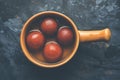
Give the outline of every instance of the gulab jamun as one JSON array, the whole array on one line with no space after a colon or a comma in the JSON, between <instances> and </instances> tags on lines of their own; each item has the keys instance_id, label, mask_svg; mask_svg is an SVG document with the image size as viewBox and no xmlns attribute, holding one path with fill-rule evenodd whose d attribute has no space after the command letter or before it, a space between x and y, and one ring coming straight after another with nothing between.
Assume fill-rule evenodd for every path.
<instances>
[{"instance_id":1,"label":"gulab jamun","mask_svg":"<svg viewBox=\"0 0 120 80\"><path fill-rule=\"evenodd\" d=\"M44 33L48 35L52 35L56 32L58 28L57 23L53 18L45 18L42 22L40 28L41 26L41 29Z\"/></svg>"},{"instance_id":2,"label":"gulab jamun","mask_svg":"<svg viewBox=\"0 0 120 80\"><path fill-rule=\"evenodd\" d=\"M63 53L61 52L63 52L61 47L57 42L53 41L50 41L46 43L44 48L43 51L44 58L45 58L47 62L54 62L59 61L62 57Z\"/></svg>"},{"instance_id":3,"label":"gulab jamun","mask_svg":"<svg viewBox=\"0 0 120 80\"><path fill-rule=\"evenodd\" d=\"M45 18L42 22L40 28L41 26L41 29L44 33L48 35L53 35L56 31L57 33L58 25L57 27L57 22L52 18Z\"/></svg>"},{"instance_id":4,"label":"gulab jamun","mask_svg":"<svg viewBox=\"0 0 120 80\"><path fill-rule=\"evenodd\" d=\"M61 44L66 46L71 44L73 41L74 36L73 38L74 35L73 32L70 28L66 26L63 26L59 28L57 35L58 42L61 43Z\"/></svg>"},{"instance_id":5,"label":"gulab jamun","mask_svg":"<svg viewBox=\"0 0 120 80\"><path fill-rule=\"evenodd\" d=\"M32 31L28 33L26 40L28 47L33 50L38 51L42 46L43 48L43 46L45 42L45 38L43 34L41 33L43 32L37 31Z\"/></svg>"}]
</instances>

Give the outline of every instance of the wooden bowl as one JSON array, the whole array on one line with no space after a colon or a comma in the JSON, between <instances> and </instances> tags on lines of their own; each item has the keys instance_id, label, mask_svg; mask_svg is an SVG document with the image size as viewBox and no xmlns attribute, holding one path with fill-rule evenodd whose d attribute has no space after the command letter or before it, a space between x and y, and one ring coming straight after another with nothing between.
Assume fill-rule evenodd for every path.
<instances>
[{"instance_id":1,"label":"wooden bowl","mask_svg":"<svg viewBox=\"0 0 120 80\"><path fill-rule=\"evenodd\" d=\"M70 18L63 14L58 12L52 11L43 11L45 12L41 12L34 15L27 20L24 25L21 32L20 41L21 47L25 56L33 63L41 67L48 68L53 68L58 67L66 63L71 60L71 59L75 54L78 48L79 44L79 42L91 41L102 40L109 40L111 35L111 33L109 29L107 28L103 30L87 31L80 31L78 30L76 25L75 24ZM41 53L37 54L35 54L31 53L27 47L26 42L26 36L28 32L31 29L29 28L35 24L35 28L36 26L37 25L38 25L40 21L44 19L42 18L46 18L44 17L51 17L56 19L59 20L59 23L65 25L66 25L66 24L71 26L73 30L74 34L74 41L73 45L69 48L68 49L64 49L64 53L63 58L59 61L54 63L50 63L43 61L45 60L41 57ZM37 22L38 24L36 24Z\"/></svg>"}]
</instances>

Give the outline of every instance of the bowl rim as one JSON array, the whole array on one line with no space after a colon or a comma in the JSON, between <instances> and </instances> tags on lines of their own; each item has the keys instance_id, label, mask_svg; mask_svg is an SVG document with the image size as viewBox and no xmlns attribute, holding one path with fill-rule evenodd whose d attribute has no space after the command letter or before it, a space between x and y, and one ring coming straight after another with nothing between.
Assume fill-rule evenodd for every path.
<instances>
[{"instance_id":1,"label":"bowl rim","mask_svg":"<svg viewBox=\"0 0 120 80\"><path fill-rule=\"evenodd\" d=\"M72 59L75 54L77 50L79 45L79 40L80 42L79 37L79 33L77 27L73 21L71 21L73 20L69 18L69 17L62 13L54 11L42 11L44 12L40 12L34 15L27 20L23 26L22 31L21 29L20 39L20 43L22 50L24 54L27 58L29 60L33 63L41 67L48 68L53 68L58 67L66 63L71 60L71 57ZM62 17L66 19L71 23L73 28L74 28L75 32L76 41L75 44L74 48L70 56L66 59L58 64L53 64L49 65L43 64L38 62L32 57L27 49L25 42L25 32L30 22L34 19L41 16L41 15L45 15L46 14L54 14Z\"/></svg>"}]
</instances>

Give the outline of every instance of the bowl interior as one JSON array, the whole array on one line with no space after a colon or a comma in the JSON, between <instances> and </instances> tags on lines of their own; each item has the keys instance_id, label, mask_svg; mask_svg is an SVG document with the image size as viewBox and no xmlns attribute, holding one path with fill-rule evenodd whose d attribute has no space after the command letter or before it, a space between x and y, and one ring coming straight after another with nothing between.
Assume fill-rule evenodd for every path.
<instances>
[{"instance_id":1,"label":"bowl interior","mask_svg":"<svg viewBox=\"0 0 120 80\"><path fill-rule=\"evenodd\" d=\"M66 16L63 14L56 12L49 11L47 12L43 12L42 14L42 12L35 15L28 19L24 26L23 27L21 34L21 46L24 53L27 58L32 62L38 65L38 66L50 68L57 67L65 63L71 59L74 55L77 49L79 42L78 37L79 39L78 34L78 32L76 26L71 19ZM69 29L70 27L72 31L73 29L74 37L74 41L72 45L65 47L61 45L61 46L63 49L63 55L61 60L57 62L53 63L50 63L46 62L43 56L42 50L41 50L38 52L32 52L28 47L26 43L26 36L28 35L29 31L33 30L34 29L39 29L40 31L40 26L41 22L46 18L52 18L56 20L58 24L58 27L65 26L69 26ZM56 38L55 37L51 37L51 39L49 36L50 40L55 40L56 42Z\"/></svg>"}]
</instances>

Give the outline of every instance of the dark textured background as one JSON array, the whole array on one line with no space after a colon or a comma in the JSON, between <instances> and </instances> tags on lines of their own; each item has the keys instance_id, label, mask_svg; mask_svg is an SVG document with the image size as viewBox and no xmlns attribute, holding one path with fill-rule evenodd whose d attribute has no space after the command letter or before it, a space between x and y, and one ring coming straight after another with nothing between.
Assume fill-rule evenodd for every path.
<instances>
[{"instance_id":1,"label":"dark textured background","mask_svg":"<svg viewBox=\"0 0 120 80\"><path fill-rule=\"evenodd\" d=\"M120 80L120 0L0 0L0 80ZM79 29L84 30L99 29L103 29L107 27L111 28L112 34L111 41L107 42L99 42L81 43L77 52L74 58L69 62L63 66L53 69L44 69L37 66L28 61L25 56L24 56L20 47L19 40L21 29L25 21L30 17L36 13L43 11L47 11L45 10L52 10L60 12L65 14L74 20Z\"/></svg>"}]
</instances>

